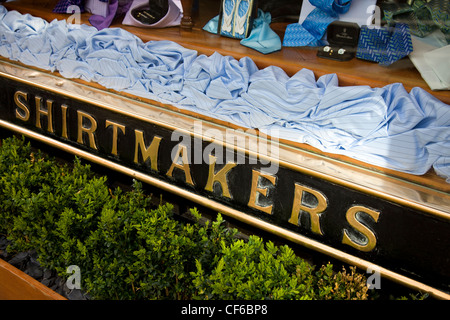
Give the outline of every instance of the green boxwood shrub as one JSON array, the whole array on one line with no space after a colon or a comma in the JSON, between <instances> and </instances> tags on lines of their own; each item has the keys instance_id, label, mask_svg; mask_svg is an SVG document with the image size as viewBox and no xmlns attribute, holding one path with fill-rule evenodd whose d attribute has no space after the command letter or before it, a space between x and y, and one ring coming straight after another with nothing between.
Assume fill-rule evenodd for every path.
<instances>
[{"instance_id":1,"label":"green boxwood shrub","mask_svg":"<svg viewBox=\"0 0 450 320\"><path fill-rule=\"evenodd\" d=\"M0 150L0 232L13 241L12 250L21 251L35 249L39 256L39 261L43 267L57 271L62 276L68 276L66 270L69 265L77 265L81 270L82 289L95 299L370 299L366 278L354 270L334 272L331 263L317 268L295 255L292 249L287 246L277 246L256 236L250 236L247 242L236 238L237 230L226 228L222 215L218 215L216 220L202 223L201 214L195 209L189 210L193 218L193 223L182 222L174 216L172 204L153 205L139 182L135 181L130 191L110 188L106 177L95 175L89 166L76 159L72 165L63 164L39 151L34 151L24 138L11 137L3 140Z\"/></svg>"}]
</instances>

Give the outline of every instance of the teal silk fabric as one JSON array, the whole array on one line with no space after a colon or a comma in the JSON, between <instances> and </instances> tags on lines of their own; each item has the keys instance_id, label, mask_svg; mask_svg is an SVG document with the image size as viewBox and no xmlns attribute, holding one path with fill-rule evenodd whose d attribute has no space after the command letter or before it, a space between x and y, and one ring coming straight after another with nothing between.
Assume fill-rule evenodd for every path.
<instances>
[{"instance_id":1,"label":"teal silk fabric","mask_svg":"<svg viewBox=\"0 0 450 320\"><path fill-rule=\"evenodd\" d=\"M271 53L277 51L281 50L281 40L277 34L270 28L271 18L271 14L263 12L261 9L258 9L258 14L257 18L253 22L253 26L252 30L250 34L247 38L240 40L240 43L245 46L253 49L265 54ZM202 29L211 33L217 34L218 28L219 16L216 16L207 23Z\"/></svg>"}]
</instances>

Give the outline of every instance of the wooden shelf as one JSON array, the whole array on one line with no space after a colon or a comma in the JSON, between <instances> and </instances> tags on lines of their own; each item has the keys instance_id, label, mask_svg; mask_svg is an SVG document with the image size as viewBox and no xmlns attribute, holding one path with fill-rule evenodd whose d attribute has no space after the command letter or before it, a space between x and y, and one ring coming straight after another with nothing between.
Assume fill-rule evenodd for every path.
<instances>
[{"instance_id":1,"label":"wooden shelf","mask_svg":"<svg viewBox=\"0 0 450 320\"><path fill-rule=\"evenodd\" d=\"M199 14L194 16L192 29L174 27L159 29L147 29L122 25L120 18L114 21L111 27L120 27L136 35L145 42L153 40L171 40L187 48L195 50L200 54L210 55L217 51L223 55L229 55L239 59L245 56L250 57L260 69L271 65L281 67L290 77L303 68L307 68L313 71L317 77L331 73L337 73L341 86L358 85L367 85L373 87L381 87L393 83L402 83L408 91L414 87L420 87L426 90L445 103L450 104L450 91L431 91L411 62L408 58L403 59L388 67L383 67L377 64L356 59L346 62L340 62L317 58L315 48L291 48L283 47L280 51L265 55L241 45L238 40L219 36L202 30L204 25L218 13L218 0L200 0ZM445 192L450 192L450 184L446 183L444 179L438 176L431 170L426 175L418 176L404 173L371 165L343 156L323 153L308 145L286 141L281 141L299 148L315 152L379 172ZM68 19L68 14L56 14L52 12L57 0L16 0L2 4L9 10L13 10L41 17L47 21ZM279 34L282 39L287 23L274 23L270 26ZM82 23L89 24L89 14L84 12L81 16ZM85 83L91 86L100 87L100 85L92 83ZM184 110L177 110L182 113L190 114L192 113ZM196 114L195 117L204 118L202 115ZM75 82L85 82L78 79L74 79ZM176 107L166 106L172 110Z\"/></svg>"},{"instance_id":2,"label":"wooden shelf","mask_svg":"<svg viewBox=\"0 0 450 320\"><path fill-rule=\"evenodd\" d=\"M325 74L336 73L341 86L362 85L368 85L372 87L381 87L393 83L402 83L408 92L414 87L421 87L445 103L450 104L450 91L432 91L409 59L405 58L387 67L381 66L375 63L354 58L350 61L342 62L318 58L314 48L299 48L283 47L280 51L265 55L254 50L241 45L239 40L224 37L206 32L202 30L203 26L219 12L219 0L200 0L198 13L194 15L192 29L175 27L156 29L148 29L122 25L122 19L116 19L110 27L120 27L136 35L145 42L153 40L171 40L187 48L195 50L200 54L210 55L215 52L225 55L229 55L239 59L246 56L251 58L260 69L271 65L281 67L290 77L303 68L311 69L318 78ZM9 10L16 10L22 13L29 13L34 16L38 16L48 21L55 19L61 20L68 18L69 14L56 14L51 12L58 0L16 0L2 4ZM271 28L283 39L284 32L288 22L276 22L271 24ZM81 18L83 23L89 24L89 13L82 13Z\"/></svg>"}]
</instances>

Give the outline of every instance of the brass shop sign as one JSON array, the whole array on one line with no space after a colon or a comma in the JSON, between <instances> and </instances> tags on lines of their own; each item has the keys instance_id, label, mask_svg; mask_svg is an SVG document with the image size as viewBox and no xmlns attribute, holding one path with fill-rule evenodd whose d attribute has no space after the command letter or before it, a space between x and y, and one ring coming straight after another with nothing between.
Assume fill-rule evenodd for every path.
<instances>
[{"instance_id":1,"label":"brass shop sign","mask_svg":"<svg viewBox=\"0 0 450 320\"><path fill-rule=\"evenodd\" d=\"M34 71L3 62L0 66L0 126L18 132L143 180L251 224L362 268L378 269L384 276L422 290L433 291L435 295L446 298L450 287L450 198L448 193L420 186L285 145L272 137L259 135L255 130L236 129L181 113L158 105L153 105L44 73Z\"/></svg>"}]
</instances>

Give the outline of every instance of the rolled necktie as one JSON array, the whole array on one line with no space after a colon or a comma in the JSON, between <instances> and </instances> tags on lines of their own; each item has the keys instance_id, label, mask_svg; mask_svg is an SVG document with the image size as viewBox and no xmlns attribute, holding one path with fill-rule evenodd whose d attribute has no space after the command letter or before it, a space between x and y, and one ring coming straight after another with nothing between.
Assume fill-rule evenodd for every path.
<instances>
[{"instance_id":1,"label":"rolled necktie","mask_svg":"<svg viewBox=\"0 0 450 320\"><path fill-rule=\"evenodd\" d=\"M362 26L360 32L358 47L356 57L365 60L376 62L382 65L387 66L397 61L410 54L413 50L409 26L406 24L398 23L392 28L387 27L379 28L370 28L367 26Z\"/></svg>"},{"instance_id":2,"label":"rolled necktie","mask_svg":"<svg viewBox=\"0 0 450 320\"><path fill-rule=\"evenodd\" d=\"M52 11L52 12L57 13L72 13L67 11L70 6L77 6L80 8L80 12L84 12L84 1L82 0L60 0L56 5Z\"/></svg>"},{"instance_id":3,"label":"rolled necktie","mask_svg":"<svg viewBox=\"0 0 450 320\"><path fill-rule=\"evenodd\" d=\"M312 46L318 46L322 45L322 39L326 31L329 24L339 18L339 14L347 13L353 0L309 0L311 4L316 7L306 18L302 24L298 23L289 24L286 29L283 41L283 46L289 47Z\"/></svg>"},{"instance_id":4,"label":"rolled necktie","mask_svg":"<svg viewBox=\"0 0 450 320\"><path fill-rule=\"evenodd\" d=\"M139 17L132 16L136 9L137 10L142 9L142 14L147 14L148 15L152 13L146 13L145 9L149 9L149 0L134 0L131 5L124 18L122 24L140 27L151 28L161 28L180 25L181 19L183 15L182 10L181 2L178 0L168 0L168 9L166 14L161 18L155 22L152 21L152 19L148 18L147 21L151 21L153 23L144 23L145 19L138 20Z\"/></svg>"}]
</instances>

